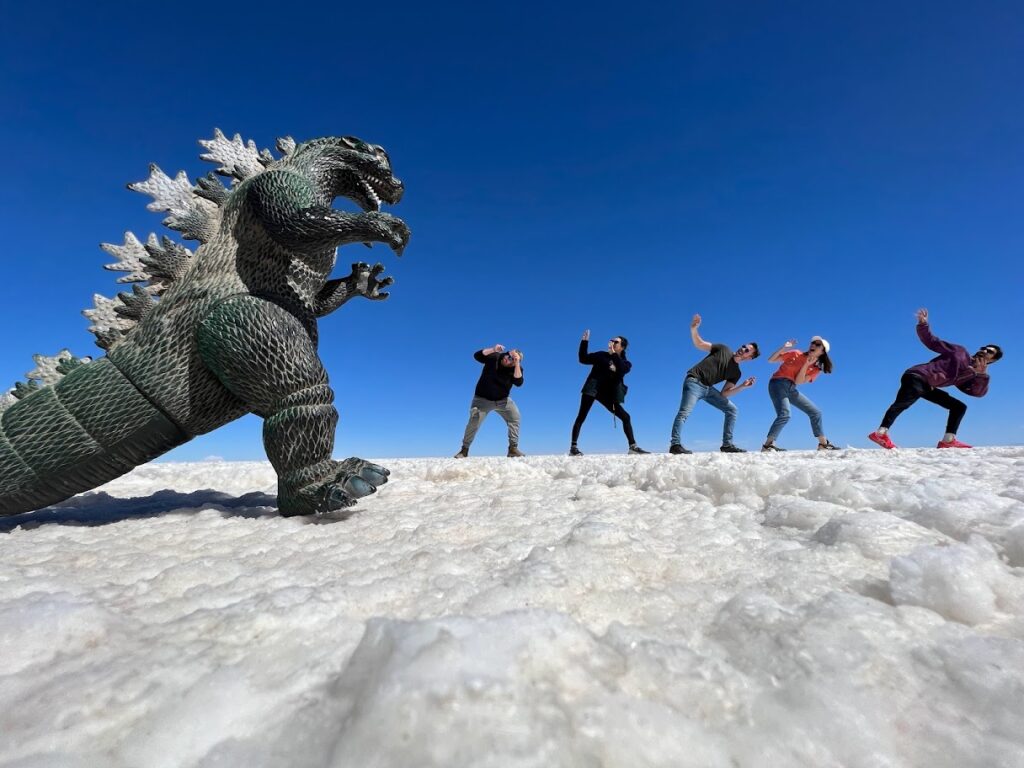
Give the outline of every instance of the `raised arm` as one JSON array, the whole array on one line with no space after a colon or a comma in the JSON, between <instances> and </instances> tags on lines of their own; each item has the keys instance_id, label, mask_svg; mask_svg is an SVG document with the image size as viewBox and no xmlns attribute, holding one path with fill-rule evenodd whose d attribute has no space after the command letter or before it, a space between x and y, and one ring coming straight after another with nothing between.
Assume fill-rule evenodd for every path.
<instances>
[{"instance_id":1,"label":"raised arm","mask_svg":"<svg viewBox=\"0 0 1024 768\"><path fill-rule=\"evenodd\" d=\"M783 354L789 351L797 344L795 338L787 341L768 358L766 362L777 362L782 359Z\"/></svg>"},{"instance_id":2,"label":"raised arm","mask_svg":"<svg viewBox=\"0 0 1024 768\"><path fill-rule=\"evenodd\" d=\"M690 329L692 341L695 347L702 351L706 352L711 350L712 344L702 339L698 332L698 328L701 322L701 318L699 314L695 314L691 320Z\"/></svg>"},{"instance_id":3,"label":"raised arm","mask_svg":"<svg viewBox=\"0 0 1024 768\"><path fill-rule=\"evenodd\" d=\"M495 344L494 346L481 349L474 353L474 359L481 363L486 362L486 358L493 354L504 352L505 349L503 345L499 344Z\"/></svg>"},{"instance_id":4,"label":"raised arm","mask_svg":"<svg viewBox=\"0 0 1024 768\"><path fill-rule=\"evenodd\" d=\"M333 249L349 243L368 242L383 242L400 256L409 239L409 230L402 220L389 214L376 211L353 213L338 210L318 202L316 191L309 180L295 172L279 169L265 172L247 183L246 200L270 237L287 249L329 248Z\"/></svg>"},{"instance_id":5,"label":"raised arm","mask_svg":"<svg viewBox=\"0 0 1024 768\"><path fill-rule=\"evenodd\" d=\"M524 379L521 364L523 356L522 352L517 349L512 349L510 354L514 362L513 375L513 385L518 386L522 386Z\"/></svg>"},{"instance_id":6,"label":"raised arm","mask_svg":"<svg viewBox=\"0 0 1024 768\"><path fill-rule=\"evenodd\" d=\"M940 339L933 334L930 328L928 310L923 308L917 311L916 316L918 322L916 328L917 334L922 343L929 349L939 354L953 354L958 345L955 345Z\"/></svg>"},{"instance_id":7,"label":"raised arm","mask_svg":"<svg viewBox=\"0 0 1024 768\"><path fill-rule=\"evenodd\" d=\"M588 345L590 333L589 329L584 331L580 343L578 353L578 358L580 363L586 365L591 365L598 361L594 357L594 355L588 354Z\"/></svg>"},{"instance_id":8,"label":"raised arm","mask_svg":"<svg viewBox=\"0 0 1024 768\"><path fill-rule=\"evenodd\" d=\"M810 370L811 366L815 365L820 356L818 348L812 347L805 359L803 364L797 374L794 381L795 385L801 385L805 383L809 383L808 374Z\"/></svg>"}]
</instances>

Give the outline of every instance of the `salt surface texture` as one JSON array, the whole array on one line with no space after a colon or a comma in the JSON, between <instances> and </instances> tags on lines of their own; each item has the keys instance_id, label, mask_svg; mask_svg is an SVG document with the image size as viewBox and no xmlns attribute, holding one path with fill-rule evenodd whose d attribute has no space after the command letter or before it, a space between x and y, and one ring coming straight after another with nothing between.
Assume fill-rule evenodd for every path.
<instances>
[{"instance_id":1,"label":"salt surface texture","mask_svg":"<svg viewBox=\"0 0 1024 768\"><path fill-rule=\"evenodd\" d=\"M20 768L430 766L721 766L740 767L1024 766L1024 448L847 452L833 454L543 457L387 461L392 481L342 522L279 518L273 509L274 473L263 463L152 464L60 508L0 521L0 765Z\"/></svg>"}]
</instances>

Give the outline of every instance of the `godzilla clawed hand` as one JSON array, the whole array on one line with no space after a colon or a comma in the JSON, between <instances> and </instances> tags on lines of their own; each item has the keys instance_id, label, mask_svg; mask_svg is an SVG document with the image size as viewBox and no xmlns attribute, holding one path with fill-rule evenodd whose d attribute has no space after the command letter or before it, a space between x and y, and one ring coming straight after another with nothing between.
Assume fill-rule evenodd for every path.
<instances>
[{"instance_id":1,"label":"godzilla clawed hand","mask_svg":"<svg viewBox=\"0 0 1024 768\"><path fill-rule=\"evenodd\" d=\"M390 246L397 256L401 256L409 241L410 235L410 231L408 227L402 219L385 214L381 215L386 217L385 222L388 231L386 242Z\"/></svg>"},{"instance_id":2,"label":"godzilla clawed hand","mask_svg":"<svg viewBox=\"0 0 1024 768\"><path fill-rule=\"evenodd\" d=\"M409 244L410 232L406 223L399 218L388 213L363 214L373 216L378 229L379 241L388 245L396 256L400 256Z\"/></svg>"},{"instance_id":3,"label":"godzilla clawed hand","mask_svg":"<svg viewBox=\"0 0 1024 768\"><path fill-rule=\"evenodd\" d=\"M393 277L380 277L385 268L380 262L371 268L366 262L357 262L352 264L352 273L346 277L328 281L317 295L313 310L317 317L322 317L335 311L355 296L363 296L374 301L380 301L389 298L389 292L381 290L393 284Z\"/></svg>"},{"instance_id":4,"label":"godzilla clawed hand","mask_svg":"<svg viewBox=\"0 0 1024 768\"><path fill-rule=\"evenodd\" d=\"M389 297L389 292L380 290L394 283L394 279L390 276L379 279L385 268L383 264L377 263L371 268L366 262L357 262L352 264L352 274L344 279L350 295L360 295L372 300L383 300Z\"/></svg>"}]
</instances>

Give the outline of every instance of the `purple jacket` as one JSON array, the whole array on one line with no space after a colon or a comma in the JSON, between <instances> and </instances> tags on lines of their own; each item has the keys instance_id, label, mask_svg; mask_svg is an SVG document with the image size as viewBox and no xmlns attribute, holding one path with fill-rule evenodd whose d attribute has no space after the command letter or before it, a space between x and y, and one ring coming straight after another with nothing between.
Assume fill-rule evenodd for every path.
<instances>
[{"instance_id":1,"label":"purple jacket","mask_svg":"<svg viewBox=\"0 0 1024 768\"><path fill-rule=\"evenodd\" d=\"M927 323L918 323L917 334L924 345L939 355L930 361L912 367L905 371L921 378L933 387L955 386L966 394L977 397L985 396L990 381L988 374L978 374L971 366L972 357L964 347L941 340L933 335Z\"/></svg>"}]
</instances>

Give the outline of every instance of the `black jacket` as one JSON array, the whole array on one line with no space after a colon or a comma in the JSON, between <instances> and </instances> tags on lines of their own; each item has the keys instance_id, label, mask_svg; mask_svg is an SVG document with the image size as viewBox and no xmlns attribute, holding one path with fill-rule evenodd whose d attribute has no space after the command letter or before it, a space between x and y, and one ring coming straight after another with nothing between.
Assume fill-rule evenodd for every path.
<instances>
[{"instance_id":1,"label":"black jacket","mask_svg":"<svg viewBox=\"0 0 1024 768\"><path fill-rule=\"evenodd\" d=\"M622 355L609 353L605 351L588 353L588 340L581 340L579 348L579 363L593 366L580 392L600 400L621 404L624 400L627 389L622 379L631 369L631 363Z\"/></svg>"},{"instance_id":2,"label":"black jacket","mask_svg":"<svg viewBox=\"0 0 1024 768\"><path fill-rule=\"evenodd\" d=\"M475 395L484 399L498 401L508 399L512 386L522 386L524 377L515 378L513 374L514 367L501 367L500 359L505 353L495 353L485 356L482 349L474 353L474 359L484 364L481 374L476 386ZM520 364L520 371L524 370Z\"/></svg>"}]
</instances>

